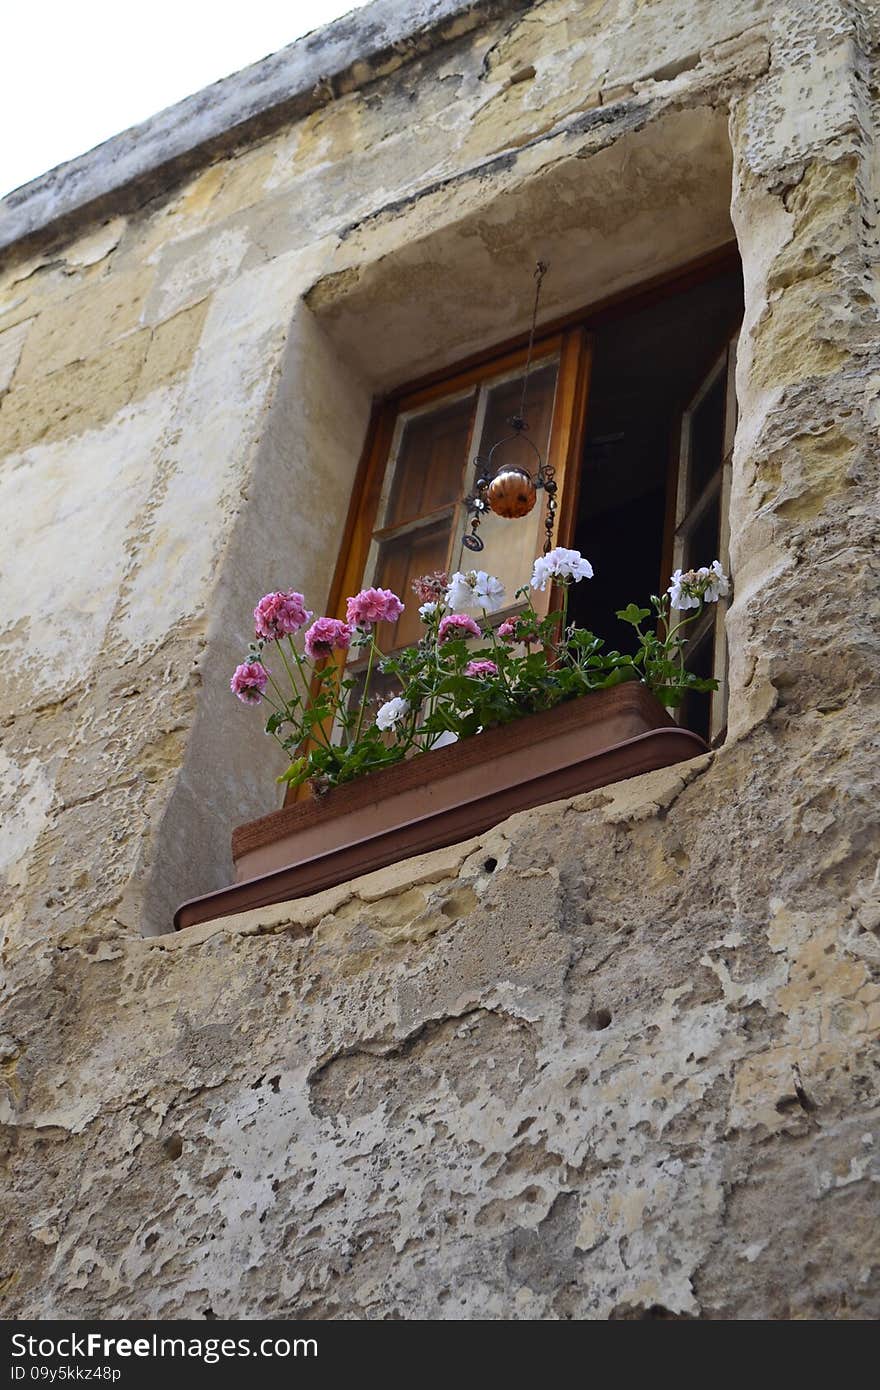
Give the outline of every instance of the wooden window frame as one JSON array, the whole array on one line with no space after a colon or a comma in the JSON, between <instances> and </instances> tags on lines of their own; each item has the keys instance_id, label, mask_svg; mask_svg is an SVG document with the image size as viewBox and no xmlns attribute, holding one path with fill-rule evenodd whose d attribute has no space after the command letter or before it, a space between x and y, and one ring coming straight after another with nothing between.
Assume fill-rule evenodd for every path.
<instances>
[{"instance_id":1,"label":"wooden window frame","mask_svg":"<svg viewBox=\"0 0 880 1390\"><path fill-rule=\"evenodd\" d=\"M717 556L725 573L729 572L730 527L729 518L733 450L737 419L735 372L739 333L735 331L717 356L681 414L675 488L675 516L672 540L672 569L683 568L690 537L709 508L717 504L719 512L719 544ZM720 380L724 388L724 412L722 454L718 465L696 499L689 504L692 421L702 402ZM719 687L710 696L709 742L715 745L725 735L728 692L728 669L726 631L726 615L730 600L724 596L711 608L707 608L688 638L693 649L704 639L712 642L712 675Z\"/></svg>"},{"instance_id":2,"label":"wooden window frame","mask_svg":"<svg viewBox=\"0 0 880 1390\"><path fill-rule=\"evenodd\" d=\"M448 518L450 525L446 560L440 567L450 573L473 565L462 545L469 518L464 502L473 480L474 460L483 441L487 407L492 391L512 381L521 381L526 359L525 351L508 354L504 360L490 361L458 378L450 377L431 389L400 398L391 407L395 412L392 440L385 462L377 460L384 473L374 522L382 517L388 507L407 426L421 415L430 415L434 409L464 401L471 405L458 489L454 501L399 522L374 528L360 580L351 580L356 588L366 582L378 583L380 547L389 540L426 533L436 524ZM590 351L586 337L574 329L565 333L540 338L534 346L531 367L533 374L551 365L557 370L550 413L548 461L556 467L563 496L562 480L566 474L572 405L567 393L560 390L563 378L580 371L580 353ZM497 618L498 623L518 606L513 602ZM541 520L545 498L541 496L535 519ZM549 593L538 595L548 612ZM400 594L411 603L411 596Z\"/></svg>"},{"instance_id":3,"label":"wooden window frame","mask_svg":"<svg viewBox=\"0 0 880 1390\"><path fill-rule=\"evenodd\" d=\"M497 353L482 355L479 361L429 382L399 389L374 403L365 446L354 487L338 564L331 588L327 611L331 616L344 617L345 598L362 587L373 541L385 533L375 527L399 420L406 415L481 386L524 368L527 358L527 343ZM538 369L542 360L558 354L558 370L548 462L555 469L561 502L556 527L557 543L568 544L576 519L579 454L583 445L591 359L591 338L583 325L574 325L563 331L542 334L534 345L533 364ZM478 422L475 409L468 442L468 464L472 456ZM427 517L418 517L404 524L415 527L427 523Z\"/></svg>"},{"instance_id":4,"label":"wooden window frame","mask_svg":"<svg viewBox=\"0 0 880 1390\"><path fill-rule=\"evenodd\" d=\"M547 323L535 343L535 360L559 350L559 366L548 460L555 470L560 493L554 543L565 547L572 543L578 511L581 458L585 441L592 356L592 330L621 316L628 315L738 267L740 254L734 241L672 270ZM405 383L373 402L364 447L358 466L326 610L329 616L344 617L346 597L362 587L376 530L376 523L399 416L482 384L526 364L527 335L520 335L489 347L448 368ZM665 520L663 549L665 572L673 550L677 491L673 487ZM558 596L547 592L548 611ZM474 422L472 418L468 458L472 451ZM729 493L729 463L726 459L725 474ZM297 795L288 791L286 801ZM671 469L679 460L670 458Z\"/></svg>"}]
</instances>

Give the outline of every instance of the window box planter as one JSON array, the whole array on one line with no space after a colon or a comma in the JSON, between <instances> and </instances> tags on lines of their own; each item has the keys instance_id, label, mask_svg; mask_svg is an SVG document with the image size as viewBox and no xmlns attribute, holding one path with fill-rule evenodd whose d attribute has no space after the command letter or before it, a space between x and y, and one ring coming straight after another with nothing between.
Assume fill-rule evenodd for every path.
<instances>
[{"instance_id":1,"label":"window box planter","mask_svg":"<svg viewBox=\"0 0 880 1390\"><path fill-rule=\"evenodd\" d=\"M627 682L426 753L237 827L231 841L238 882L230 887L181 905L174 917L177 928L311 894L414 855L463 841L496 825L514 813L689 759L708 750L701 737L677 726L644 685Z\"/></svg>"}]
</instances>

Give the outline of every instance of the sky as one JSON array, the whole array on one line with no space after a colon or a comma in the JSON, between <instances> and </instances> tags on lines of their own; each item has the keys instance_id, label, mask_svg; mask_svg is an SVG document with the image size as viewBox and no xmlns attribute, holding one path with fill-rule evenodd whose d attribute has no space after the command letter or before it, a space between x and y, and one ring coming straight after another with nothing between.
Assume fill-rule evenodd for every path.
<instances>
[{"instance_id":1,"label":"sky","mask_svg":"<svg viewBox=\"0 0 880 1390\"><path fill-rule=\"evenodd\" d=\"M0 197L207 85L283 47L304 34L364 4L366 0L180 0L150 0L132 3L116 0L15 0L4 9L2 75L0 79Z\"/></svg>"}]
</instances>

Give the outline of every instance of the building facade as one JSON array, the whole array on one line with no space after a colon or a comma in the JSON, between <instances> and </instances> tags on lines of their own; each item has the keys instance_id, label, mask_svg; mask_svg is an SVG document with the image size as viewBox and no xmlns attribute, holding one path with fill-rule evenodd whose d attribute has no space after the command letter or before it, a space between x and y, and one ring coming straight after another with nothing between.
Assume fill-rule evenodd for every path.
<instances>
[{"instance_id":1,"label":"building facade","mask_svg":"<svg viewBox=\"0 0 880 1390\"><path fill-rule=\"evenodd\" d=\"M4 1175L0 1303L4 1317L617 1318L865 1318L880 1313L876 1220L880 885L878 874L878 157L875 73L880 7L869 0L536 0L378 0L20 190L0 203L0 638L2 995L0 1089ZM231 828L277 805L276 765L258 720L236 706L227 688L259 593L295 585L322 612L332 588L376 401L523 347L537 259L547 261L541 327L578 324L594 355L584 418L596 497L617 386L630 380L626 420L665 396L661 376L695 348L686 315L652 338L654 318L732 276L739 297L725 524L734 592L724 619L726 708L702 757L515 816L483 835L302 899L172 932L176 905L229 883ZM619 493L609 566L664 545L664 519L638 487ZM717 316L705 338L708 366L727 341Z\"/></svg>"}]
</instances>

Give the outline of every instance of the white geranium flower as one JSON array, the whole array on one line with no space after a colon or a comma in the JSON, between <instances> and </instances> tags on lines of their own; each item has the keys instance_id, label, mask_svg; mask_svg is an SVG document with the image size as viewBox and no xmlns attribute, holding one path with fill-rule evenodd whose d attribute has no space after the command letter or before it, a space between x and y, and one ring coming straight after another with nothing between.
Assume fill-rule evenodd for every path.
<instances>
[{"instance_id":1,"label":"white geranium flower","mask_svg":"<svg viewBox=\"0 0 880 1390\"><path fill-rule=\"evenodd\" d=\"M562 583L579 582L583 579L593 577L593 566L577 551L557 546L546 555L540 556L535 560L530 587L543 591L550 580L555 580Z\"/></svg>"},{"instance_id":2,"label":"white geranium flower","mask_svg":"<svg viewBox=\"0 0 880 1390\"><path fill-rule=\"evenodd\" d=\"M716 602L719 598L727 596L730 588L729 579L724 573L719 561L715 560L709 568L699 573L706 575L708 581L704 594L704 602Z\"/></svg>"},{"instance_id":3,"label":"white geranium flower","mask_svg":"<svg viewBox=\"0 0 880 1390\"><path fill-rule=\"evenodd\" d=\"M427 601L420 606L418 612L425 624L431 616L437 612L439 604L434 601Z\"/></svg>"},{"instance_id":4,"label":"white geranium flower","mask_svg":"<svg viewBox=\"0 0 880 1390\"><path fill-rule=\"evenodd\" d=\"M671 582L667 591L669 595L671 608L681 611L691 608L696 608L700 606L700 600L691 590L691 586L696 576L694 571L683 572L678 568L671 577Z\"/></svg>"},{"instance_id":5,"label":"white geranium flower","mask_svg":"<svg viewBox=\"0 0 880 1390\"><path fill-rule=\"evenodd\" d=\"M473 598L473 589L466 575L461 572L455 572L451 577L449 585L445 595L445 603L448 609L453 612L460 612L471 605Z\"/></svg>"},{"instance_id":6,"label":"white geranium flower","mask_svg":"<svg viewBox=\"0 0 880 1390\"><path fill-rule=\"evenodd\" d=\"M505 587L496 577L488 575L485 571L477 571L473 588L475 604L487 613L493 613L502 607L505 595Z\"/></svg>"},{"instance_id":7,"label":"white geranium flower","mask_svg":"<svg viewBox=\"0 0 880 1390\"><path fill-rule=\"evenodd\" d=\"M730 586L728 577L724 574L719 561L715 560L710 567L703 567L685 572L677 569L671 577L671 583L667 591L670 597L670 607L681 611L700 607L702 603L717 602L719 598L728 595Z\"/></svg>"},{"instance_id":8,"label":"white geranium flower","mask_svg":"<svg viewBox=\"0 0 880 1390\"><path fill-rule=\"evenodd\" d=\"M504 585L495 577L484 571L470 571L466 573L457 572L452 575L445 597L445 602L450 611L455 612L475 611L496 612L503 604L505 593Z\"/></svg>"},{"instance_id":9,"label":"white geranium flower","mask_svg":"<svg viewBox=\"0 0 880 1390\"><path fill-rule=\"evenodd\" d=\"M380 730L387 731L392 729L409 713L410 707L408 702L401 697L395 697L382 705L377 714L375 723Z\"/></svg>"}]
</instances>

